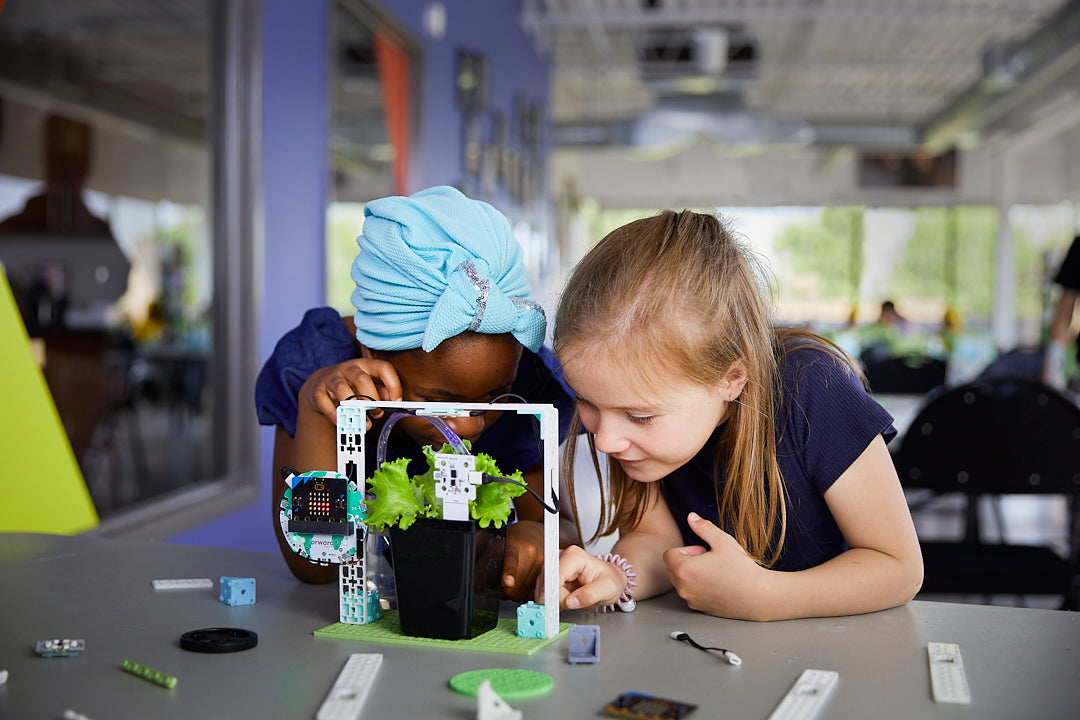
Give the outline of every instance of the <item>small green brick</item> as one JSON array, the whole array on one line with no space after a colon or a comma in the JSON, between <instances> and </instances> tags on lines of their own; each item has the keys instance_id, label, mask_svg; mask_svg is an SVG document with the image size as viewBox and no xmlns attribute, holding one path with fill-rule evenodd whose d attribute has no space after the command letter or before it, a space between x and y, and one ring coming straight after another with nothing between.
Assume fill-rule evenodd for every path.
<instances>
[{"instance_id":1,"label":"small green brick","mask_svg":"<svg viewBox=\"0 0 1080 720\"><path fill-rule=\"evenodd\" d=\"M178 682L177 678L126 659L122 663L121 668L127 672L169 689L175 688Z\"/></svg>"}]
</instances>

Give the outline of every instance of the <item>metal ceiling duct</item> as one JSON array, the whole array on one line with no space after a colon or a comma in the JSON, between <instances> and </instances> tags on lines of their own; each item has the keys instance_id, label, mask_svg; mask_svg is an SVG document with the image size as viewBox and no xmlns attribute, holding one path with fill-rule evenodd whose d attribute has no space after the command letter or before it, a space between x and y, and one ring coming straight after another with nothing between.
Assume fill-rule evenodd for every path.
<instances>
[{"instance_id":1,"label":"metal ceiling duct","mask_svg":"<svg viewBox=\"0 0 1080 720\"><path fill-rule=\"evenodd\" d=\"M1024 106L1026 116L1034 117L1042 107L1054 102L1063 94L1076 94L1076 76L1080 68L1080 0L1070 0L1038 30L1023 41L1014 44L990 45L984 53L984 75L926 125L921 134L923 148L936 155L952 147L972 144L985 137L988 132L1002 126L1017 109Z\"/></svg>"}]
</instances>

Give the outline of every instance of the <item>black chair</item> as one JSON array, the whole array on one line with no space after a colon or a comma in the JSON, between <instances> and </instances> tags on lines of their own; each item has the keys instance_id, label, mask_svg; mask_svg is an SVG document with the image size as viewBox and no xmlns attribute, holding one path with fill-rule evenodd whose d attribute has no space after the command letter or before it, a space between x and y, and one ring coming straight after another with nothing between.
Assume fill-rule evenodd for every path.
<instances>
[{"instance_id":1,"label":"black chair","mask_svg":"<svg viewBox=\"0 0 1080 720\"><path fill-rule=\"evenodd\" d=\"M947 367L945 360L928 356L916 355L879 358L864 354L861 358L866 379L871 391L876 394L925 394L945 383Z\"/></svg>"},{"instance_id":2,"label":"black chair","mask_svg":"<svg viewBox=\"0 0 1080 720\"><path fill-rule=\"evenodd\" d=\"M936 496L956 492L964 495L965 536L954 542L921 541L926 572L922 592L968 594L1062 595L1064 608L1076 609L1078 597L1077 575L1080 552L1080 406L1070 397L1027 377L985 377L956 388L932 393L911 424L894 457L904 488L927 488ZM1057 494L1068 497L1068 551L1064 556L1049 546L1008 544L996 496L1022 493ZM979 525L978 506L980 497L992 497L1000 536L996 542L987 541Z\"/></svg>"}]
</instances>

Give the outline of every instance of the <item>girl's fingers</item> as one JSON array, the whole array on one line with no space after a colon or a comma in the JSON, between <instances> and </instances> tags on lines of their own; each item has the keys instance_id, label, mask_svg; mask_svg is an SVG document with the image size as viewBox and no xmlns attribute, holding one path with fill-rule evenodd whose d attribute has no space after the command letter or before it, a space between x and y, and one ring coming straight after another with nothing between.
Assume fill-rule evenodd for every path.
<instances>
[{"instance_id":1,"label":"girl's fingers","mask_svg":"<svg viewBox=\"0 0 1080 720\"><path fill-rule=\"evenodd\" d=\"M338 400L343 401L357 396L378 399L379 397L374 377L362 368L349 368L349 372L343 372L336 380L342 387L342 392L347 394L341 394Z\"/></svg>"},{"instance_id":2,"label":"girl's fingers","mask_svg":"<svg viewBox=\"0 0 1080 720\"><path fill-rule=\"evenodd\" d=\"M568 594L566 598L560 601L560 605L566 609L575 609L588 608L601 603L602 598L597 598L597 593L593 583L582 587L575 591Z\"/></svg>"},{"instance_id":3,"label":"girl's fingers","mask_svg":"<svg viewBox=\"0 0 1080 720\"><path fill-rule=\"evenodd\" d=\"M577 546L570 546L563 551L560 557L559 571L560 593L560 606L566 609L587 608L611 603L620 595L622 590L611 578L613 574L605 571L612 565L596 558Z\"/></svg>"},{"instance_id":4,"label":"girl's fingers","mask_svg":"<svg viewBox=\"0 0 1080 720\"><path fill-rule=\"evenodd\" d=\"M710 521L701 517L696 512L690 512L687 517L689 527L703 540L712 548L721 541L727 534L713 523Z\"/></svg>"},{"instance_id":5,"label":"girl's fingers","mask_svg":"<svg viewBox=\"0 0 1080 720\"><path fill-rule=\"evenodd\" d=\"M339 364L339 374L327 383L338 402L357 397L386 401L400 401L402 397L401 384L395 369L389 362L367 358L363 358ZM372 419L383 416L383 409L376 408L368 411L366 429L370 429ZM336 422L336 405L332 414L327 416Z\"/></svg>"},{"instance_id":6,"label":"girl's fingers","mask_svg":"<svg viewBox=\"0 0 1080 720\"><path fill-rule=\"evenodd\" d=\"M672 548L669 552L671 553L689 557L701 555L707 553L708 549L699 545L695 545L691 546L687 546Z\"/></svg>"},{"instance_id":7,"label":"girl's fingers","mask_svg":"<svg viewBox=\"0 0 1080 720\"><path fill-rule=\"evenodd\" d=\"M572 591L560 604L567 609L591 608L603 605L609 605L615 602L622 593L622 588L610 580L606 573L593 581L585 584Z\"/></svg>"},{"instance_id":8,"label":"girl's fingers","mask_svg":"<svg viewBox=\"0 0 1080 720\"><path fill-rule=\"evenodd\" d=\"M590 561L596 560L577 545L572 545L561 551L559 563L559 584L564 587L575 582L579 583L589 581L585 577L590 565Z\"/></svg>"},{"instance_id":9,"label":"girl's fingers","mask_svg":"<svg viewBox=\"0 0 1080 720\"><path fill-rule=\"evenodd\" d=\"M394 367L387 361L365 358L358 361L353 368L361 372L356 384L364 385L365 390L357 392L372 398L387 401L400 401L402 397L402 390L400 380Z\"/></svg>"},{"instance_id":10,"label":"girl's fingers","mask_svg":"<svg viewBox=\"0 0 1080 720\"><path fill-rule=\"evenodd\" d=\"M315 390L312 400L317 411L336 422L336 409L337 403L331 396L328 388L324 389Z\"/></svg>"}]
</instances>

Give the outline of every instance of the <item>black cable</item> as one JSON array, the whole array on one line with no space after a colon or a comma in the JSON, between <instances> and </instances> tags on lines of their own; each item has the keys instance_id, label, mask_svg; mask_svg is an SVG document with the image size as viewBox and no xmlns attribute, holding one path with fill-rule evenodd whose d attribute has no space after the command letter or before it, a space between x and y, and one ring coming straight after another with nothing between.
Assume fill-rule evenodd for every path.
<instances>
[{"instance_id":1,"label":"black cable","mask_svg":"<svg viewBox=\"0 0 1080 720\"><path fill-rule=\"evenodd\" d=\"M725 658L730 665L737 666L742 664L741 658L729 650L721 648L704 646L699 644L690 637L685 631L678 630L671 633L670 636L673 640L685 642L698 649L706 652L711 651L719 652Z\"/></svg>"},{"instance_id":2,"label":"black cable","mask_svg":"<svg viewBox=\"0 0 1080 720\"><path fill-rule=\"evenodd\" d=\"M483 482L488 483L493 482L517 485L525 488L544 508L549 513L557 514L557 509L545 503L541 496L531 488L526 483L507 478L502 478L492 475L483 473Z\"/></svg>"},{"instance_id":3,"label":"black cable","mask_svg":"<svg viewBox=\"0 0 1080 720\"><path fill-rule=\"evenodd\" d=\"M542 499L540 495L523 483L522 483L533 497L543 506L546 511L555 514L558 512L557 508L560 502L556 489L553 487L551 492L553 505L549 505ZM532 428L534 437L539 454L543 457L543 444L541 436L541 426L539 418L535 415L532 415L530 424ZM493 404L504 398L513 398L517 400L522 404L529 404L523 397L517 394L508 392L494 398L490 401ZM489 476L485 475L485 478L491 478L494 476ZM493 479L497 481L503 481L497 478Z\"/></svg>"},{"instance_id":4,"label":"black cable","mask_svg":"<svg viewBox=\"0 0 1080 720\"><path fill-rule=\"evenodd\" d=\"M539 418L533 414L531 417L532 421L530 424L532 428L535 442L542 458L543 455L543 446L541 436L541 430ZM508 392L498 396L489 401L493 404L504 398L515 398L522 404L529 404L523 397L517 394Z\"/></svg>"}]
</instances>

